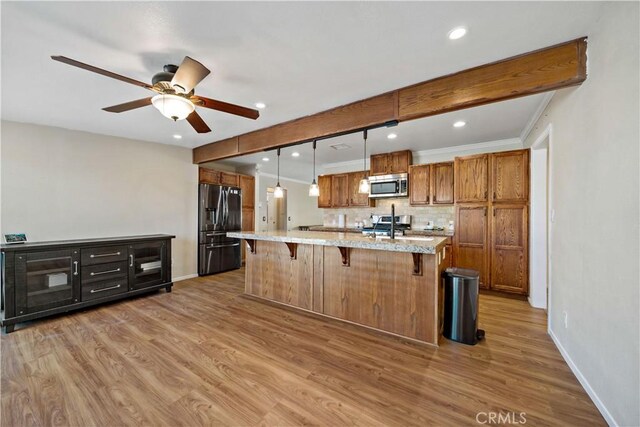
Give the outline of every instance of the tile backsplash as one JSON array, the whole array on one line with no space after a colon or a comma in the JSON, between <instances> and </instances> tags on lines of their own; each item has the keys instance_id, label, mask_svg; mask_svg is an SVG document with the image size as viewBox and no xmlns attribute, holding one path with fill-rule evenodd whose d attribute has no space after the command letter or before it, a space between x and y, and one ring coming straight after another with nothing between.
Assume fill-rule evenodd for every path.
<instances>
[{"instance_id":1,"label":"tile backsplash","mask_svg":"<svg viewBox=\"0 0 640 427\"><path fill-rule=\"evenodd\" d=\"M395 204L395 209L396 215L412 215L412 229L424 229L428 221L433 221L436 227L448 227L450 221L455 221L455 206L410 206L408 198L399 198L397 199L378 199L375 207L324 209L323 216L323 226L338 226L338 215L343 213L346 217L346 223L347 227L354 227L356 222L360 222L366 220L367 225L371 225L370 214L383 214L390 215L391 211L391 204Z\"/></svg>"}]
</instances>

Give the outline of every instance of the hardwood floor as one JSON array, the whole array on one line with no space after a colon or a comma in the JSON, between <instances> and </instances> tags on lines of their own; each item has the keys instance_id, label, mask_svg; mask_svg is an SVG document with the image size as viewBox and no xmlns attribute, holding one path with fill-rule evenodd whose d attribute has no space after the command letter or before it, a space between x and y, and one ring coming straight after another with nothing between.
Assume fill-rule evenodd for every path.
<instances>
[{"instance_id":1,"label":"hardwood floor","mask_svg":"<svg viewBox=\"0 0 640 427\"><path fill-rule=\"evenodd\" d=\"M481 325L486 331L487 339L474 347L445 341L439 349L410 343L352 326L291 311L242 297L244 269L223 274L178 282L171 293L164 292L69 315L22 325L13 333L1 337L1 426L43 425L104 426L129 425L322 425L326 426L349 425L474 425L478 412L524 413L528 425L606 425L547 335L544 312L530 308L526 302L487 295L481 297Z\"/></svg>"}]
</instances>

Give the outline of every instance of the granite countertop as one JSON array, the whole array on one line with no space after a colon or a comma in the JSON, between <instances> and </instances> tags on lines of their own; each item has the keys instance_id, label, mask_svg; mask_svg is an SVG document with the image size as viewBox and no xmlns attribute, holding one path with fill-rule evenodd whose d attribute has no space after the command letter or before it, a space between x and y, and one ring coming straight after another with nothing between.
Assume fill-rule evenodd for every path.
<instances>
[{"instance_id":1,"label":"granite countertop","mask_svg":"<svg viewBox=\"0 0 640 427\"><path fill-rule=\"evenodd\" d=\"M438 236L453 237L455 232L447 229L441 230L430 230L416 229L406 230L405 233L406 236ZM319 232L335 232L358 233L362 233L362 228L348 227L343 228L327 226L311 226L308 231Z\"/></svg>"},{"instance_id":2,"label":"granite countertop","mask_svg":"<svg viewBox=\"0 0 640 427\"><path fill-rule=\"evenodd\" d=\"M228 232L227 237L238 238L304 244L327 246L333 246L401 252L435 254L438 248L446 244L446 237L433 237L433 240L407 240L397 238L393 240L389 239L375 239L352 233L303 231L274 231L272 232Z\"/></svg>"}]
</instances>

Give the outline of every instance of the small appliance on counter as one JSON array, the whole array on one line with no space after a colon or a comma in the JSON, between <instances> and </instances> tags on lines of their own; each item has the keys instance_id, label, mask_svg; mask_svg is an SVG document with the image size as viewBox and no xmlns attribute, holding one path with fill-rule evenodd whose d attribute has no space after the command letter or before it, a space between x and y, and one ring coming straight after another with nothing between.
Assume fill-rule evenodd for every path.
<instances>
[{"instance_id":1,"label":"small appliance on counter","mask_svg":"<svg viewBox=\"0 0 640 427\"><path fill-rule=\"evenodd\" d=\"M372 217L372 227L363 227L362 234L366 236L389 236L391 231L391 225L392 219L391 215L377 215L375 213ZM411 215L395 215L395 232L401 235L407 230L411 230Z\"/></svg>"}]
</instances>

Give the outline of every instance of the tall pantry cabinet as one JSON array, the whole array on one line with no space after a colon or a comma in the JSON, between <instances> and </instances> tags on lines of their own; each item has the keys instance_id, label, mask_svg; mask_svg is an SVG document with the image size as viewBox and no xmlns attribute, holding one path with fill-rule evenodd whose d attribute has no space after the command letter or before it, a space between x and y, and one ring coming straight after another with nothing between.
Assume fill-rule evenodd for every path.
<instances>
[{"instance_id":1,"label":"tall pantry cabinet","mask_svg":"<svg viewBox=\"0 0 640 427\"><path fill-rule=\"evenodd\" d=\"M457 228L454 239L454 256L458 267L474 269L480 271L480 284L481 288L526 295L528 291L528 275L529 154L528 150L511 151L462 157L455 158L454 170L455 180L456 222Z\"/></svg>"}]
</instances>

